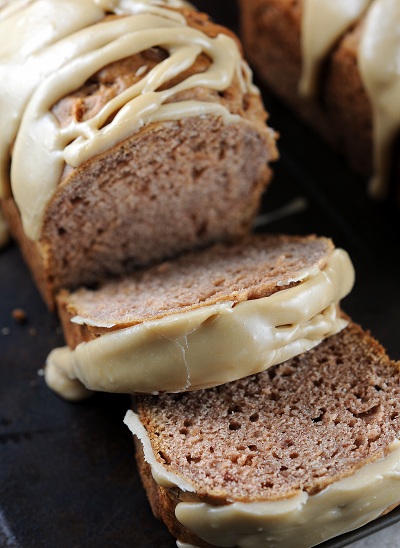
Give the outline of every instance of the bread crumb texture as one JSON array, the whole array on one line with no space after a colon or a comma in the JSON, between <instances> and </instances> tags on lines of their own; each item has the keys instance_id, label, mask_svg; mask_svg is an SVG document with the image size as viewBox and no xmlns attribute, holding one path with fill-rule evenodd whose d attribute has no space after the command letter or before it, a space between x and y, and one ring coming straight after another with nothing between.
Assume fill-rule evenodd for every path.
<instances>
[{"instance_id":1,"label":"bread crumb texture","mask_svg":"<svg viewBox=\"0 0 400 548\"><path fill-rule=\"evenodd\" d=\"M280 281L294 279L303 271L317 266L322 268L334 248L331 240L313 236L301 237L291 236L253 235L231 244L217 244L201 251L188 253L173 261L169 261L132 275L110 281L95 290L81 289L73 293L63 292L59 298L59 307L68 309L70 316L78 315L95 321L113 323L118 326L129 325L224 301L238 302L267 296L281 289L285 289L288 285L277 286Z\"/></svg>"},{"instance_id":2,"label":"bread crumb texture","mask_svg":"<svg viewBox=\"0 0 400 548\"><path fill-rule=\"evenodd\" d=\"M343 332L326 340L314 349L260 374L215 388L187 394L165 395L138 398L138 412L151 440L155 456L169 470L173 471L193 484L200 499L216 504L228 501L247 501L270 500L291 496L303 490L312 495L336 480L348 476L365 464L383 456L399 435L400 391L400 365L390 361L378 343L352 323Z\"/></svg>"}]
</instances>

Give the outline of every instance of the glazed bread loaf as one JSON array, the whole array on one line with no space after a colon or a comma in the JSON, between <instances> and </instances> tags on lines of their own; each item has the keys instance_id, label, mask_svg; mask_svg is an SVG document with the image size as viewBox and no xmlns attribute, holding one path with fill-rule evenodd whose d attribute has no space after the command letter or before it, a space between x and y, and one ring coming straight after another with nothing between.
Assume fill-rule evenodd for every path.
<instances>
[{"instance_id":1,"label":"glazed bread loaf","mask_svg":"<svg viewBox=\"0 0 400 548\"><path fill-rule=\"evenodd\" d=\"M219 387L191 393L136 397L135 411L127 414L125 422L136 436L138 465L154 514L165 522L171 532L180 542L200 547L217 546L250 546L257 548L268 546L308 548L371 521L400 500L398 467L400 460L400 367L386 356L379 344L360 328L350 322L349 326L310 351L256 375Z\"/></svg>"},{"instance_id":2,"label":"glazed bread loaf","mask_svg":"<svg viewBox=\"0 0 400 548\"><path fill-rule=\"evenodd\" d=\"M7 4L0 12L0 30L3 37L1 69L3 89L1 111L3 129L0 154L3 207L13 234L19 242L44 297L51 307L57 290L96 282L103 277L120 273L217 240L234 238L248 231L259 205L260 197L270 179L269 162L276 158L275 135L265 124L266 116L258 90L251 84L251 75L242 56L240 44L230 31L211 22L206 15L196 12L180 0L45 0L29 2L18 0Z\"/></svg>"},{"instance_id":3,"label":"glazed bread loaf","mask_svg":"<svg viewBox=\"0 0 400 548\"><path fill-rule=\"evenodd\" d=\"M345 323L338 313L338 302L351 291L354 280L354 271L347 253L334 247L327 238L262 235L251 235L236 243L215 245L116 280L110 280L96 289L81 289L71 293L63 290L58 297L58 309L68 347L54 350L48 358L45 374L48 383L58 394L70 399L79 399L89 394L88 390L133 393L177 392L214 386L258 372L311 348L328 336L342 329Z\"/></svg>"},{"instance_id":4,"label":"glazed bread loaf","mask_svg":"<svg viewBox=\"0 0 400 548\"><path fill-rule=\"evenodd\" d=\"M398 154L394 152L400 129L400 72L395 66L400 50L397 28L400 23L400 6L397 0L364 0L332 2L328 0L240 0L242 33L246 53L259 74L273 92L288 104L330 143L345 156L353 167L365 177L370 179L370 191L375 197L384 198L390 194L390 180L396 180L396 193L399 187Z\"/></svg>"}]
</instances>

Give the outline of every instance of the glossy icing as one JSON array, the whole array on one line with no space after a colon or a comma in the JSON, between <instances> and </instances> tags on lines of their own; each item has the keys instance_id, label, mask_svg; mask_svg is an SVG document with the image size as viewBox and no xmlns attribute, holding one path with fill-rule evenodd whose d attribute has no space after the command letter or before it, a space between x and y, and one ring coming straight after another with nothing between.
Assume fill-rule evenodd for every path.
<instances>
[{"instance_id":1,"label":"glossy icing","mask_svg":"<svg viewBox=\"0 0 400 548\"><path fill-rule=\"evenodd\" d=\"M52 351L48 358L45 373L46 381L55 392L68 399L80 399L94 390L129 393L156 393L162 391L175 392L200 389L221 384L259 372L310 349L327 337L340 331L347 323L338 313L337 305L340 299L349 293L354 283L354 270L346 252L338 249L332 253L324 270L311 269L300 284L277 292L270 296L237 303L225 302L203 307L107 333L89 342L79 344L73 351L66 347ZM83 318L78 318L79 323L90 323Z\"/></svg>"},{"instance_id":2,"label":"glossy icing","mask_svg":"<svg viewBox=\"0 0 400 548\"><path fill-rule=\"evenodd\" d=\"M164 1L150 0L18 0L0 11L0 76L5 83L0 110L2 125L0 144L0 186L4 195L8 192L10 153L12 147L11 186L13 195L20 211L25 232L30 239L39 239L45 210L59 183L65 164L76 167L117 144L150 123L206 115L221 116L227 123L238 118L218 102L173 99L176 94L199 86L218 91L226 90L236 77L244 92L256 93L256 88L250 83L251 75L234 40L222 33L212 38L188 25L183 13L171 8L184 7L188 4L177 0ZM51 109L59 100L80 87L95 73L108 64L153 47L162 47L170 55L144 75L139 81L112 99L92 119L73 122L62 128ZM160 90L161 86L191 67L198 56L203 53L212 61L203 72L191 75L169 88ZM121 17L104 19L110 13Z\"/></svg>"}]
</instances>

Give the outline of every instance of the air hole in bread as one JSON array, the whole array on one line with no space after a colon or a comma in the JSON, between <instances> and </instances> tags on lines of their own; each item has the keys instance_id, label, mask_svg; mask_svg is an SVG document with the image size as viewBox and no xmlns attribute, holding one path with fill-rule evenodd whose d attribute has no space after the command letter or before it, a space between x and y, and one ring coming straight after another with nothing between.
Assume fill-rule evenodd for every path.
<instances>
[{"instance_id":1,"label":"air hole in bread","mask_svg":"<svg viewBox=\"0 0 400 548\"><path fill-rule=\"evenodd\" d=\"M207 170L204 168L199 168L193 167L192 170L192 179L195 180L196 180L201 177L201 175Z\"/></svg>"},{"instance_id":2,"label":"air hole in bread","mask_svg":"<svg viewBox=\"0 0 400 548\"><path fill-rule=\"evenodd\" d=\"M367 423L368 423L372 422L377 415L378 415L381 410L381 405L376 405L364 412L359 413L355 413L355 416L363 420Z\"/></svg>"},{"instance_id":3,"label":"air hole in bread","mask_svg":"<svg viewBox=\"0 0 400 548\"><path fill-rule=\"evenodd\" d=\"M190 455L186 455L186 459L189 464L194 463L199 463L201 461L201 457L199 456L193 457L189 454Z\"/></svg>"},{"instance_id":4,"label":"air hole in bread","mask_svg":"<svg viewBox=\"0 0 400 548\"><path fill-rule=\"evenodd\" d=\"M274 483L267 481L261 483L261 487L265 489L272 489L274 487Z\"/></svg>"},{"instance_id":5,"label":"air hole in bread","mask_svg":"<svg viewBox=\"0 0 400 548\"><path fill-rule=\"evenodd\" d=\"M235 431L240 429L241 428L241 424L237 421L231 421L229 424L229 430L231 430Z\"/></svg>"},{"instance_id":6,"label":"air hole in bread","mask_svg":"<svg viewBox=\"0 0 400 548\"><path fill-rule=\"evenodd\" d=\"M354 444L356 448L357 448L361 447L364 443L365 442L365 438L361 436L357 436L355 440L354 439Z\"/></svg>"},{"instance_id":7,"label":"air hole in bread","mask_svg":"<svg viewBox=\"0 0 400 548\"><path fill-rule=\"evenodd\" d=\"M312 422L315 423L321 422L323 418L324 414L323 411L321 414L316 417L312 418Z\"/></svg>"},{"instance_id":8,"label":"air hole in bread","mask_svg":"<svg viewBox=\"0 0 400 548\"><path fill-rule=\"evenodd\" d=\"M241 412L242 410L241 406L237 404L229 406L227 414L231 414Z\"/></svg>"},{"instance_id":9,"label":"air hole in bread","mask_svg":"<svg viewBox=\"0 0 400 548\"><path fill-rule=\"evenodd\" d=\"M371 432L370 434L369 432L367 438L369 443L372 443L377 441L380 437L380 432Z\"/></svg>"},{"instance_id":10,"label":"air hole in bread","mask_svg":"<svg viewBox=\"0 0 400 548\"><path fill-rule=\"evenodd\" d=\"M163 460L166 465L167 463L167 465L171 463L171 459L164 453L166 452L160 451L159 450L158 454L162 460Z\"/></svg>"},{"instance_id":11,"label":"air hole in bread","mask_svg":"<svg viewBox=\"0 0 400 548\"><path fill-rule=\"evenodd\" d=\"M290 439L286 439L288 440L285 440L283 444L285 448L290 447L294 445L294 441Z\"/></svg>"},{"instance_id":12,"label":"air hole in bread","mask_svg":"<svg viewBox=\"0 0 400 548\"><path fill-rule=\"evenodd\" d=\"M196 236L198 237L202 237L203 236L207 233L207 229L208 227L206 222L203 222L198 228L196 232Z\"/></svg>"}]
</instances>

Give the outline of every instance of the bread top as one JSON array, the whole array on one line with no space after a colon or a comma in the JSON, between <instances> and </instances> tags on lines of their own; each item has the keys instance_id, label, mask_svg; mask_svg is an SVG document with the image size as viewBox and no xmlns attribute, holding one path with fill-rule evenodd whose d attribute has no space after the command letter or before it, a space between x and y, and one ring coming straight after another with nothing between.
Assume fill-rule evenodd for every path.
<instances>
[{"instance_id":1,"label":"bread top","mask_svg":"<svg viewBox=\"0 0 400 548\"><path fill-rule=\"evenodd\" d=\"M82 0L51 0L27 2L22 0L5 6L1 12L0 27L2 35L7 37L2 46L4 55L0 70L7 72L7 92L1 114L6 129L0 152L1 176L3 191L7 186L11 147L13 154L11 173L12 191L20 210L26 234L33 239L39 239L46 208L62 178L66 182L71 172L99 154L121 142L148 125L195 116L221 116L227 124L237 121L246 109L243 102L244 96L257 94L237 41L230 32L210 23L207 17L185 8L186 2L122 0L118 1ZM263 121L251 122L261 127Z\"/></svg>"},{"instance_id":2,"label":"bread top","mask_svg":"<svg viewBox=\"0 0 400 548\"><path fill-rule=\"evenodd\" d=\"M269 296L276 292L299 283L325 266L334 249L331 239L313 236L264 235L250 235L234 243L217 244L199 251L186 253L177 258L117 279L107 281L95 289L82 288L74 292L63 291L58 295L57 302L61 317L66 318L65 324L74 318L74 323L86 325L90 331L98 335L108 329L118 329L206 306L229 301L235 303Z\"/></svg>"},{"instance_id":3,"label":"bread top","mask_svg":"<svg viewBox=\"0 0 400 548\"><path fill-rule=\"evenodd\" d=\"M380 345L359 327L352 323L340 333L327 339L314 349L260 374L215 388L191 393L136 397L137 414L151 444L152 459L158 463L157 476L180 478L174 482L190 493L177 495L180 500L197 500L215 505L283 500L305 493L310 496L320 493L326 487L361 470L364 466L385 456L398 443L400 426L400 366L389 359Z\"/></svg>"}]
</instances>

